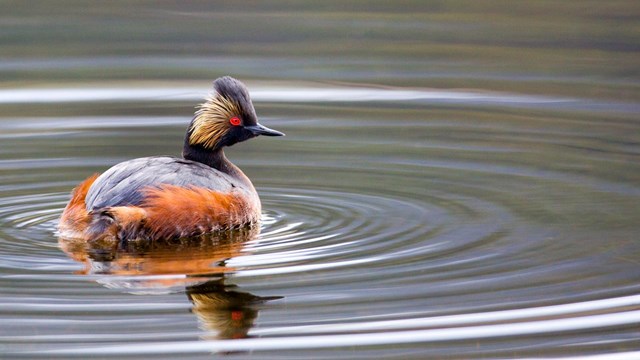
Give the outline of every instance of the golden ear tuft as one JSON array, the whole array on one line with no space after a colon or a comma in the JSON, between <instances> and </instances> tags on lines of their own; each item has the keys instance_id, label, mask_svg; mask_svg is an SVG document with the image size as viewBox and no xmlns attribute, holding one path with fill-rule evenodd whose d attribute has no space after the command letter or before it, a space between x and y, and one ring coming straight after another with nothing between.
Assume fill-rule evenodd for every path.
<instances>
[{"instance_id":1,"label":"golden ear tuft","mask_svg":"<svg viewBox=\"0 0 640 360\"><path fill-rule=\"evenodd\" d=\"M201 145L207 148L214 148L229 128L229 120L231 117L238 116L240 112L237 105L232 101L220 95L210 95L203 104L201 104L195 114L191 127L191 134L188 143Z\"/></svg>"}]
</instances>

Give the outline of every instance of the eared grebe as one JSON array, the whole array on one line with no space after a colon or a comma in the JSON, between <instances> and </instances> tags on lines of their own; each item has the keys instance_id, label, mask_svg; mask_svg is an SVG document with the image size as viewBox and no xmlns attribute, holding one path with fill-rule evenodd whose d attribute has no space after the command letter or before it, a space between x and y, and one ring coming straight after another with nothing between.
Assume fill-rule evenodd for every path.
<instances>
[{"instance_id":1,"label":"eared grebe","mask_svg":"<svg viewBox=\"0 0 640 360\"><path fill-rule=\"evenodd\" d=\"M73 190L71 199L64 210L59 226L61 236L69 238L80 238L88 241L97 240L158 239L194 236L256 223L260 220L261 204L257 192L248 177L225 157L223 148L259 135L280 136L285 134L259 124L247 88L239 81L229 76L214 80L214 93L199 107L186 133L182 158L163 156L141 158L119 163L100 175L93 175L82 182Z\"/></svg>"}]
</instances>

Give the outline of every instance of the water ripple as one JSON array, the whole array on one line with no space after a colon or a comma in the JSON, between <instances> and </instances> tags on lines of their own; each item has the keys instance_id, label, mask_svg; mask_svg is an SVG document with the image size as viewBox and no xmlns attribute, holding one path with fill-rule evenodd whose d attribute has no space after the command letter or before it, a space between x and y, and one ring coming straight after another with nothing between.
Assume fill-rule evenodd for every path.
<instances>
[{"instance_id":1,"label":"water ripple","mask_svg":"<svg viewBox=\"0 0 640 360\"><path fill-rule=\"evenodd\" d=\"M455 104L465 106L533 107L559 110L610 111L633 113L640 111L640 106L634 103L614 102L526 95L483 91L424 89L397 89L330 87L312 86L314 87L288 86L277 87L254 85L251 94L254 101L289 103L303 102L307 103L356 102L402 102L422 104ZM166 88L152 87L135 88L127 87L33 89L0 89L0 104L50 103L115 102L165 101L201 101L206 94L201 88L175 86Z\"/></svg>"},{"instance_id":2,"label":"water ripple","mask_svg":"<svg viewBox=\"0 0 640 360\"><path fill-rule=\"evenodd\" d=\"M396 331L383 327L384 333L313 336L307 335L293 337L260 339L247 339L228 341L204 342L200 341L158 342L134 345L104 346L89 346L82 349L56 349L24 353L31 355L62 356L86 355L87 352L100 354L106 356L173 354L242 351L265 351L297 349L331 348L351 346L401 344L414 343L434 343L457 340L514 337L541 334L539 333L557 334L570 331L605 328L620 325L631 325L640 321L640 310L612 314L583 316L569 320L561 319L530 321L519 323L488 325L477 325L458 327L417 330Z\"/></svg>"},{"instance_id":3,"label":"water ripple","mask_svg":"<svg viewBox=\"0 0 640 360\"><path fill-rule=\"evenodd\" d=\"M172 134L186 119L126 116L15 118L0 123L9 156L0 160L0 250L0 316L14 331L0 334L2 350L16 358L82 358L89 354L112 357L199 355L219 352L316 350L326 358L345 348L363 348L362 356L389 355L488 357L555 355L570 349L591 356L601 346L633 357L640 314L636 233L638 209L636 124L626 120L584 121L565 114L550 122L545 116L514 120L500 113L464 110L461 114L401 108L407 103L460 101L473 108L481 102L502 108L563 103L530 97L479 94L361 89L347 93L304 90L304 99L286 89L262 91L258 87L255 99L265 102L333 102L335 97L349 97L351 101L331 116L293 118L279 114L265 118L291 135L277 143L264 142L229 152L255 181L264 206L261 229L154 247L137 244L111 251L57 241L56 224L73 186L83 177L124 159L100 150L88 153L46 152L59 143L82 138L89 144L102 140L114 148L130 146L130 138L120 138L137 127ZM174 95L160 88L157 93L126 92L121 100L154 102ZM85 101L114 100L113 93L90 93ZM64 100L57 91L40 94L55 102ZM377 103L381 96L394 105L391 109ZM174 91L189 100L195 96L187 90ZM61 135L39 137L32 146L33 134ZM573 112L587 109L573 103ZM303 105L303 111L320 109ZM69 99L79 101L75 93Z\"/></svg>"}]
</instances>

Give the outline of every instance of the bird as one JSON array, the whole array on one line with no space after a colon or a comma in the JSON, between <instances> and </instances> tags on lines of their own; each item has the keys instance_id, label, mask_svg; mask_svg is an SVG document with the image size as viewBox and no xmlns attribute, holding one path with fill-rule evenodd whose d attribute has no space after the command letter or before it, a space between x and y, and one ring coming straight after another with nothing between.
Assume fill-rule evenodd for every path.
<instances>
[{"instance_id":1,"label":"bird","mask_svg":"<svg viewBox=\"0 0 640 360\"><path fill-rule=\"evenodd\" d=\"M254 226L259 223L261 212L261 203L257 192L250 179L225 156L224 148L258 136L285 136L282 132L271 129L259 123L247 87L240 81L229 76L217 78L213 83L213 91L197 109L187 129L181 157L157 156L139 158L118 163L101 174L91 175L72 190L71 197L60 218L58 230L62 237L80 239L88 242L105 240L121 242L133 239L149 240L190 237L247 226Z\"/></svg>"}]
</instances>

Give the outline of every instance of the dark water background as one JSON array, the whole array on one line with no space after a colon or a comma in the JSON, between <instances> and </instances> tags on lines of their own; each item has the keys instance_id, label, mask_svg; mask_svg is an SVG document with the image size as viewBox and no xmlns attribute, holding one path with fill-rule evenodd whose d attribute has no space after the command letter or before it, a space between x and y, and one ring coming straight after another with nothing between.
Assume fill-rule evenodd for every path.
<instances>
[{"instance_id":1,"label":"dark water background","mask_svg":"<svg viewBox=\"0 0 640 360\"><path fill-rule=\"evenodd\" d=\"M492 1L310 2L246 2L243 6L213 2L0 2L0 354L2 359L89 358L333 358L356 359L385 358L640 358L640 4L633 1L561 1L513 2ZM185 243L133 247L117 253L92 252L72 244L59 245L55 228L71 188L88 175L130 158L162 154L179 155L186 124L216 77L229 74L247 82L262 123L287 133L287 138L254 140L230 148L226 154L252 178L263 200L263 228Z\"/></svg>"}]
</instances>

